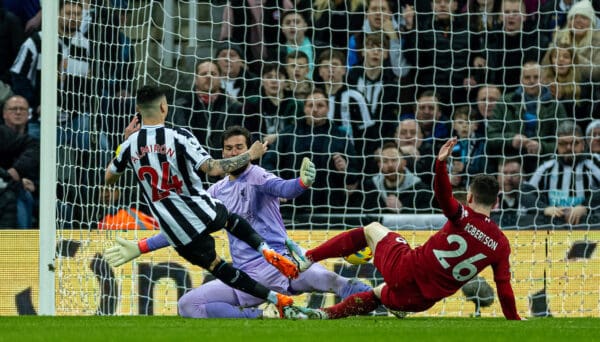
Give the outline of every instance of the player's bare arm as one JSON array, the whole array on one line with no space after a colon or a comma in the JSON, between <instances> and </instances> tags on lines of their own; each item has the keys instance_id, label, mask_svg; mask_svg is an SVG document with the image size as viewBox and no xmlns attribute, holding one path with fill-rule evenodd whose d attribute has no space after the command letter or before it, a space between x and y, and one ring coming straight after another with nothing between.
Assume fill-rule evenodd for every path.
<instances>
[{"instance_id":1,"label":"player's bare arm","mask_svg":"<svg viewBox=\"0 0 600 342\"><path fill-rule=\"evenodd\" d=\"M211 176L221 176L225 174L238 169L248 164L252 160L260 158L266 152L267 148L268 142L262 143L257 140L248 151L234 157L223 159L210 159L200 166L200 170Z\"/></svg>"},{"instance_id":2,"label":"player's bare arm","mask_svg":"<svg viewBox=\"0 0 600 342\"><path fill-rule=\"evenodd\" d=\"M438 155L438 160L441 161L445 161L451 155L453 147L457 144L457 139L458 138L454 137L450 139L440 148Z\"/></svg>"},{"instance_id":3,"label":"player's bare arm","mask_svg":"<svg viewBox=\"0 0 600 342\"><path fill-rule=\"evenodd\" d=\"M108 185L112 185L116 183L119 180L120 176L121 175L117 174L112 173L108 168L105 173L105 184Z\"/></svg>"}]
</instances>

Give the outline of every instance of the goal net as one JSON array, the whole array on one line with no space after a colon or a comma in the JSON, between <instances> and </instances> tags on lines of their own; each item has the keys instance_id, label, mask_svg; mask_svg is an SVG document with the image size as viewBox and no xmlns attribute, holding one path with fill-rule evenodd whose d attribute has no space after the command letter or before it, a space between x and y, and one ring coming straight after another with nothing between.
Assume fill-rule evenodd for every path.
<instances>
[{"instance_id":1,"label":"goal net","mask_svg":"<svg viewBox=\"0 0 600 342\"><path fill-rule=\"evenodd\" d=\"M586 56L569 56L563 69L554 60L563 54L583 53L584 47L570 45L546 55L555 37L562 33L555 8L527 8L518 1L504 0L504 5L483 10L472 5L481 1L433 1L434 9L425 1L343 1L308 1L268 0L192 1L84 0L69 2L75 9L59 21L59 37L45 35L41 38L61 40L58 89L56 222L39 222L41 228L56 226L56 251L52 264L56 315L94 315L177 314L177 300L186 292L212 279L207 273L183 260L170 248L145 255L119 268L110 268L101 254L119 236L133 241L156 234L148 209L140 198L134 176L127 172L117 187L102 187L105 169L135 112L135 91L141 84L156 84L167 90L170 113L166 121L190 129L215 158L221 158L221 133L231 123L249 127L255 139L271 139L270 150L260 164L285 179L297 177L302 157L310 157L318 168L315 186L295 200L282 201L282 214L290 237L305 247L313 247L344 230L378 221L402 234L413 247L421 245L446 222L433 197L433 163L441 142L452 135L460 138L449 165L455 195L465 202L469 183L475 173L500 176L502 197L491 217L501 225L511 243L512 284L521 316L600 316L600 261L595 248L600 236L594 200L600 169L591 166L567 171L549 168L536 185L549 188L543 191L522 187L542 164L558 159L556 145L564 135L573 140L576 130L559 136L561 124L571 118L582 128L593 127L595 76ZM503 316L496 294L492 303L484 290L473 295L459 291L419 316ZM333 272L377 286L383 281L373 264L351 265L339 258L323 264ZM550 207L586 207L578 225L549 217L536 199L542 196ZM340 300L335 295L311 293L299 296L296 303L317 308ZM215 234L218 253L230 260L226 234ZM592 137L582 142L590 145L576 157L595 162L590 152ZM577 187L561 182L567 172L584 172L571 178ZM488 269L480 275L494 288L492 271ZM318 115L328 117L327 127L314 124ZM65 38L67 30L75 30L79 38ZM574 76L560 71L577 66ZM383 307L373 314L388 315ZM313 92L313 87L322 88L324 93ZM49 295L40 287L40 296ZM207 186L216 180L206 178Z\"/></svg>"}]
</instances>

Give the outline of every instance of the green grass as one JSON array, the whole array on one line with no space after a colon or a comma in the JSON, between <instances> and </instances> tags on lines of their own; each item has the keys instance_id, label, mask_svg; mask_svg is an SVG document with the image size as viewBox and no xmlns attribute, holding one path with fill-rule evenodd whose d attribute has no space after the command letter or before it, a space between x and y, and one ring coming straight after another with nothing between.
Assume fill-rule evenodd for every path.
<instances>
[{"instance_id":1,"label":"green grass","mask_svg":"<svg viewBox=\"0 0 600 342\"><path fill-rule=\"evenodd\" d=\"M521 322L507 321L503 319L477 318L425 318L417 317L400 320L393 318L353 318L331 321L240 320L212 319L206 320L156 316L112 317L46 317L23 316L19 317L0 317L0 341L146 341L217 341L221 342L230 341L242 342L251 341L273 342L280 341L326 342L333 341L407 341L411 342L424 341L480 341L484 342L499 341L519 342L524 341L566 341L579 342L600 340L600 320L593 318L555 318L533 319Z\"/></svg>"}]
</instances>

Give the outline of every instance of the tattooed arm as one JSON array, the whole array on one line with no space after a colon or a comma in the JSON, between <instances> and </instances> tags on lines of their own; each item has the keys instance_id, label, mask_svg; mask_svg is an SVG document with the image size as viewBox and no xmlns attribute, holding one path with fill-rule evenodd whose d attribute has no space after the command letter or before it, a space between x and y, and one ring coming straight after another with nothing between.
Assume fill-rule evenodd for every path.
<instances>
[{"instance_id":1,"label":"tattooed arm","mask_svg":"<svg viewBox=\"0 0 600 342\"><path fill-rule=\"evenodd\" d=\"M261 157L266 152L268 143L267 142L263 143L256 141L248 151L236 156L230 158L217 160L211 159L208 160L200 166L200 170L210 176L220 176L243 167L247 166L250 161Z\"/></svg>"}]
</instances>

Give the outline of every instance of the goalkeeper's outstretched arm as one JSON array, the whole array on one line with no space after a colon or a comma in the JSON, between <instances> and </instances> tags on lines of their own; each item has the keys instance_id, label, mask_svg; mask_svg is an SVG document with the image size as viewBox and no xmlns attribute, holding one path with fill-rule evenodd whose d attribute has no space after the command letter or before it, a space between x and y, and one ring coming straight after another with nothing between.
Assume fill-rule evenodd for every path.
<instances>
[{"instance_id":1,"label":"goalkeeper's outstretched arm","mask_svg":"<svg viewBox=\"0 0 600 342\"><path fill-rule=\"evenodd\" d=\"M137 242L126 240L120 237L116 237L117 244L105 250L104 256L109 265L116 267L120 266L136 258L142 254L146 253L169 246L169 243L164 234L160 233L149 238L145 238Z\"/></svg>"}]
</instances>

